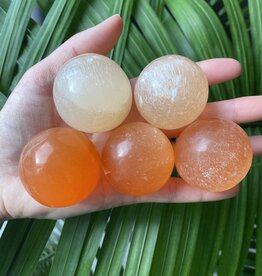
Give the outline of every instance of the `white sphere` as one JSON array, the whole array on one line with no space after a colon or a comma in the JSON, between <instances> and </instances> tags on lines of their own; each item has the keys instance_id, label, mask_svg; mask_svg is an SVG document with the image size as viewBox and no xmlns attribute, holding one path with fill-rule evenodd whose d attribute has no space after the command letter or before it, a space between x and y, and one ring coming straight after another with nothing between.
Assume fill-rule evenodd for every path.
<instances>
[{"instance_id":1,"label":"white sphere","mask_svg":"<svg viewBox=\"0 0 262 276\"><path fill-rule=\"evenodd\" d=\"M120 125L130 112L132 101L132 91L130 83L126 75L119 65L105 56L91 53L78 56L70 60L61 67L54 81L53 94L55 105L60 116L68 125L78 130L89 133L102 132L111 130Z\"/></svg>"}]
</instances>

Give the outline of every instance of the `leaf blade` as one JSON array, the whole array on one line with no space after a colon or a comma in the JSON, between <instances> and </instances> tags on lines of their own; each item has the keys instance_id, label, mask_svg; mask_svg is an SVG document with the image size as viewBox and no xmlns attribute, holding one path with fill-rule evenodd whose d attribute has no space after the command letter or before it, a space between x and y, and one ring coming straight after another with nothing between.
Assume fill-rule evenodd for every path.
<instances>
[{"instance_id":1,"label":"leaf blade","mask_svg":"<svg viewBox=\"0 0 262 276\"><path fill-rule=\"evenodd\" d=\"M21 275L32 275L37 265L39 258L46 243L52 231L56 221L40 220L34 220L32 223L25 240L15 259L12 264L12 266L8 272L8 275L12 275L16 276Z\"/></svg>"},{"instance_id":2,"label":"leaf blade","mask_svg":"<svg viewBox=\"0 0 262 276\"><path fill-rule=\"evenodd\" d=\"M12 1L7 13L2 30L0 34L0 41L2 41L0 48L0 87L3 93L8 94L8 89L11 82L12 77L23 39L33 8L35 4L36 0L31 0L27 1Z\"/></svg>"},{"instance_id":3,"label":"leaf blade","mask_svg":"<svg viewBox=\"0 0 262 276\"><path fill-rule=\"evenodd\" d=\"M90 222L90 215L86 215L82 216L66 219L58 245L56 254L49 273L50 276L70 275L74 275L78 264L78 260L80 257L87 230L89 226Z\"/></svg>"}]
</instances>

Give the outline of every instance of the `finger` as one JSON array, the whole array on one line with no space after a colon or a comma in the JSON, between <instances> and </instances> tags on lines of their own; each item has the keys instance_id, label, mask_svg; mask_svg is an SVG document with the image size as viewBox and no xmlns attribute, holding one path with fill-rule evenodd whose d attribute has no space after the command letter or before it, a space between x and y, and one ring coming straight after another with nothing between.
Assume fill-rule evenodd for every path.
<instances>
[{"instance_id":1,"label":"finger","mask_svg":"<svg viewBox=\"0 0 262 276\"><path fill-rule=\"evenodd\" d=\"M210 59L197 62L197 63L205 74L208 80L209 85L211 85L221 83L226 81L231 80L237 77L241 74L241 65L237 60L229 58L213 58L215 59ZM133 90L137 79L138 78L135 78L131 80L132 89L133 87Z\"/></svg>"},{"instance_id":2,"label":"finger","mask_svg":"<svg viewBox=\"0 0 262 276\"><path fill-rule=\"evenodd\" d=\"M243 123L262 120L262 114L261 110L262 102L262 96L252 96L248 97L244 97L228 100L217 102L209 103L206 107L204 111L201 115L201 118L221 118L233 121L237 123Z\"/></svg>"},{"instance_id":3,"label":"finger","mask_svg":"<svg viewBox=\"0 0 262 276\"><path fill-rule=\"evenodd\" d=\"M197 63L200 67L207 77L210 86L211 85L221 83L226 81L231 80L237 77L241 74L241 64L236 60L229 58L213 58L215 59L211 59L198 62Z\"/></svg>"},{"instance_id":4,"label":"finger","mask_svg":"<svg viewBox=\"0 0 262 276\"><path fill-rule=\"evenodd\" d=\"M100 54L105 55L111 50L117 41L121 33L122 29L122 21L120 15L116 15L109 18L98 25L94 27L81 32L73 36L64 43L51 54L46 58L40 62L31 69L31 75L36 75L38 83L43 86L52 85L55 77L59 69L65 62L74 57L86 53L96 53Z\"/></svg>"},{"instance_id":5,"label":"finger","mask_svg":"<svg viewBox=\"0 0 262 276\"><path fill-rule=\"evenodd\" d=\"M262 154L262 136L252 136L251 138L250 136L250 140L253 150L253 154L256 156L261 156Z\"/></svg>"}]
</instances>

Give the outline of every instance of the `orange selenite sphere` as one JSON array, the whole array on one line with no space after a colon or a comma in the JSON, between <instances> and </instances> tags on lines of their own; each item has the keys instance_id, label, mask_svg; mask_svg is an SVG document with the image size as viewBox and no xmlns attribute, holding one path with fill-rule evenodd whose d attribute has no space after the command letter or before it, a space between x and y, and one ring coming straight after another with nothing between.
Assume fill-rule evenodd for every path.
<instances>
[{"instance_id":1,"label":"orange selenite sphere","mask_svg":"<svg viewBox=\"0 0 262 276\"><path fill-rule=\"evenodd\" d=\"M75 204L83 200L92 192L99 180L101 171L101 161L98 153L92 142L81 132L68 128L54 128L42 132L33 138L24 148L20 158L19 171L21 179L26 189L33 198L44 205L51 207L63 207Z\"/></svg>"},{"instance_id":2,"label":"orange selenite sphere","mask_svg":"<svg viewBox=\"0 0 262 276\"><path fill-rule=\"evenodd\" d=\"M249 170L252 162L252 150L250 142L247 135L242 128L233 122L220 119L210 119L208 120L198 120L185 129L179 137L176 143L175 150L176 168L181 177L189 184L208 191L215 192L219 192L227 190L235 186L245 177Z\"/></svg>"},{"instance_id":3,"label":"orange selenite sphere","mask_svg":"<svg viewBox=\"0 0 262 276\"><path fill-rule=\"evenodd\" d=\"M123 125L114 131L113 131L103 150L102 159L104 167L104 171L107 178L114 188L121 193L133 196L139 196L155 192L161 188L168 180L172 172L174 165L174 154L172 146L167 137L158 129L148 124L140 122Z\"/></svg>"}]
</instances>

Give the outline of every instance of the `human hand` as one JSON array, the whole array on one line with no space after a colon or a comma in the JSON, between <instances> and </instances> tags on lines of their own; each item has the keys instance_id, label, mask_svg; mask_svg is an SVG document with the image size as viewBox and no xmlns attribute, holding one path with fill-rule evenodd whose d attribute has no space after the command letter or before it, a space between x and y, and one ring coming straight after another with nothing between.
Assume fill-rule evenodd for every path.
<instances>
[{"instance_id":1,"label":"human hand","mask_svg":"<svg viewBox=\"0 0 262 276\"><path fill-rule=\"evenodd\" d=\"M52 90L54 78L61 65L74 56L89 52L93 52L105 55L109 52L119 38L122 28L122 22L120 16L114 16L95 27L77 34L68 40L50 55L27 71L10 96L0 113L0 218L18 218L25 217L48 218L58 218L71 216L128 204L146 202L190 202L220 200L234 196L238 191L238 187L221 193L204 192L186 184L180 178L171 178L162 189L155 193L146 196L136 197L122 195L115 191L103 177L92 194L79 204L70 207L60 208L51 208L44 206L37 202L26 192L18 175L18 165L21 152L26 143L37 133L49 128L65 126L58 114L53 103ZM254 97L209 104L202 116L207 117L219 116L225 118L233 119L238 122L256 120L259 116L259 110L256 98ZM236 77L240 74L241 68L239 63L231 59L213 59L197 63L207 76L210 85L226 81ZM96 145L100 152L110 133L88 135ZM238 106L252 103L252 115L244 110L238 111ZM134 108L126 121L136 121L139 117ZM253 140L255 153L262 152L257 147L257 140ZM165 133L170 137L174 136L175 132L170 131ZM130 82L133 86L135 80ZM253 107L257 108L256 112Z\"/></svg>"}]
</instances>

